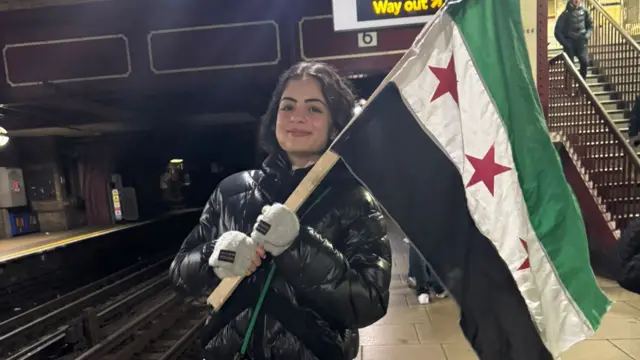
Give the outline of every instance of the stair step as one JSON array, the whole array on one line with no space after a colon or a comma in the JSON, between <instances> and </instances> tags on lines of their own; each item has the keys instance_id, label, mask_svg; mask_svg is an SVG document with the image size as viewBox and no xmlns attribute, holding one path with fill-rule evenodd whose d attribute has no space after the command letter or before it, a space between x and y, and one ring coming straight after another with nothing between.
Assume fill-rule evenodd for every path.
<instances>
[{"instance_id":1,"label":"stair step","mask_svg":"<svg viewBox=\"0 0 640 360\"><path fill-rule=\"evenodd\" d=\"M599 122L598 123L570 122L554 122L547 125L550 127L556 128L571 127L587 127L592 130L584 132L587 133L604 133L608 131L606 126Z\"/></svg>"},{"instance_id":2,"label":"stair step","mask_svg":"<svg viewBox=\"0 0 640 360\"><path fill-rule=\"evenodd\" d=\"M619 109L615 110L607 111L608 114L612 120L623 120L628 121L628 111L624 109Z\"/></svg>"},{"instance_id":3,"label":"stair step","mask_svg":"<svg viewBox=\"0 0 640 360\"><path fill-rule=\"evenodd\" d=\"M587 76L595 76L600 74L600 69L594 66L588 66L587 71ZM563 74L565 70L562 68L553 68L549 70L550 75L558 75ZM580 65L576 63L575 65L576 69L580 70L579 69Z\"/></svg>"},{"instance_id":4,"label":"stair step","mask_svg":"<svg viewBox=\"0 0 640 360\"><path fill-rule=\"evenodd\" d=\"M601 56L595 55L597 56L591 56L592 63L596 66L600 66L604 67L611 66L611 64L617 64L631 66L635 66L640 64L640 59L635 55L620 56L618 53L615 57L608 58L604 58Z\"/></svg>"},{"instance_id":5,"label":"stair step","mask_svg":"<svg viewBox=\"0 0 640 360\"><path fill-rule=\"evenodd\" d=\"M634 197L614 198L603 199L603 202L608 203L622 203L635 202L633 201L640 203L640 196L632 196Z\"/></svg>"},{"instance_id":6,"label":"stair step","mask_svg":"<svg viewBox=\"0 0 640 360\"><path fill-rule=\"evenodd\" d=\"M623 170L623 168L619 166L607 166L609 167L599 168L595 168L590 170L591 173L600 173L609 172L613 173L618 172L622 172Z\"/></svg>"},{"instance_id":7,"label":"stair step","mask_svg":"<svg viewBox=\"0 0 640 360\"><path fill-rule=\"evenodd\" d=\"M636 183L637 182L622 181L624 182L609 182L605 184L600 184L599 186L605 187L611 189L618 189L632 187L635 189L638 194L637 196L640 196L640 182Z\"/></svg>"},{"instance_id":8,"label":"stair step","mask_svg":"<svg viewBox=\"0 0 640 360\"><path fill-rule=\"evenodd\" d=\"M615 110L620 110L620 109L624 110L625 103L621 100L603 100L605 101L600 101L600 102L603 106L607 112Z\"/></svg>"},{"instance_id":9,"label":"stair step","mask_svg":"<svg viewBox=\"0 0 640 360\"><path fill-rule=\"evenodd\" d=\"M615 197L640 196L640 186L632 184L624 185L616 185L609 183L604 184L596 185L599 195L610 198Z\"/></svg>"},{"instance_id":10,"label":"stair step","mask_svg":"<svg viewBox=\"0 0 640 360\"><path fill-rule=\"evenodd\" d=\"M583 105L586 103L584 102L570 102L568 103L558 103L552 104L549 106L554 107L561 107L566 106L573 107ZM614 105L623 104L625 103L621 100L615 99L608 99L610 100L606 100L598 101L603 105Z\"/></svg>"},{"instance_id":11,"label":"stair step","mask_svg":"<svg viewBox=\"0 0 640 360\"><path fill-rule=\"evenodd\" d=\"M584 159L589 160L603 160L614 159L619 158L623 156L623 152L615 152L613 153L604 153L588 155L584 156Z\"/></svg>"},{"instance_id":12,"label":"stair step","mask_svg":"<svg viewBox=\"0 0 640 360\"><path fill-rule=\"evenodd\" d=\"M616 214L612 217L617 220L626 219L630 219L628 220L634 219L640 217L640 213L628 213L624 214Z\"/></svg>"},{"instance_id":13,"label":"stair step","mask_svg":"<svg viewBox=\"0 0 640 360\"><path fill-rule=\"evenodd\" d=\"M608 186L607 183L616 182L627 181L631 181L635 179L634 174L630 174L623 171L622 167L615 168L593 169L585 168L588 179L593 182L594 185L599 188Z\"/></svg>"},{"instance_id":14,"label":"stair step","mask_svg":"<svg viewBox=\"0 0 640 360\"><path fill-rule=\"evenodd\" d=\"M604 75L597 74L593 74L591 75L587 75L586 77L586 81L588 85L594 84L595 85L603 83L606 83Z\"/></svg>"},{"instance_id":15,"label":"stair step","mask_svg":"<svg viewBox=\"0 0 640 360\"><path fill-rule=\"evenodd\" d=\"M592 84L588 84L590 89L593 91L591 92L608 92L612 91L612 85L607 83L590 83Z\"/></svg>"},{"instance_id":16,"label":"stair step","mask_svg":"<svg viewBox=\"0 0 640 360\"><path fill-rule=\"evenodd\" d=\"M608 210L612 213L614 219L625 219L624 214L635 214L640 212L640 204L633 202L612 202L614 203L609 203L605 205Z\"/></svg>"},{"instance_id":17,"label":"stair step","mask_svg":"<svg viewBox=\"0 0 640 360\"><path fill-rule=\"evenodd\" d=\"M571 117L589 115L595 115L595 110L587 112L567 112L553 111L548 115L552 118L567 117ZM607 111L607 113L614 123L619 121L623 121L628 122L628 112L622 108L617 110L613 110Z\"/></svg>"},{"instance_id":18,"label":"stair step","mask_svg":"<svg viewBox=\"0 0 640 360\"><path fill-rule=\"evenodd\" d=\"M601 59L593 62L594 65L599 67L606 68L618 67L627 66L636 66L640 64L640 60L637 57L633 58L627 57L625 58Z\"/></svg>"},{"instance_id":19,"label":"stair step","mask_svg":"<svg viewBox=\"0 0 640 360\"><path fill-rule=\"evenodd\" d=\"M593 91L594 94L598 100L598 101L615 100L617 99L618 95L615 91L614 91L608 90L610 91Z\"/></svg>"},{"instance_id":20,"label":"stair step","mask_svg":"<svg viewBox=\"0 0 640 360\"><path fill-rule=\"evenodd\" d=\"M583 145L588 146L597 146L610 145L614 145L617 143L613 140L609 140L605 141L588 141L583 144Z\"/></svg>"},{"instance_id":21,"label":"stair step","mask_svg":"<svg viewBox=\"0 0 640 360\"><path fill-rule=\"evenodd\" d=\"M632 76L636 71L637 66L612 66L614 67L598 68L593 72L594 75L598 74L606 76L621 76L628 75Z\"/></svg>"}]
</instances>

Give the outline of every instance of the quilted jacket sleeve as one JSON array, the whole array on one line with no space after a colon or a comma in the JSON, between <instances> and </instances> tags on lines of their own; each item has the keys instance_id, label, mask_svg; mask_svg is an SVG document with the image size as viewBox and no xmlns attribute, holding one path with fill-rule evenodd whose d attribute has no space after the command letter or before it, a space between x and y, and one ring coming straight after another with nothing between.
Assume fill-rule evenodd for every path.
<instances>
[{"instance_id":1,"label":"quilted jacket sleeve","mask_svg":"<svg viewBox=\"0 0 640 360\"><path fill-rule=\"evenodd\" d=\"M212 269L208 264L208 260L212 253L215 245L215 240L219 236L217 226L220 214L221 198L219 190L216 190L208 201L205 207L198 223L186 238L171 265L170 270L171 281L178 291L186 295L197 296L213 289L219 284L220 280L214 273Z\"/></svg>"},{"instance_id":2,"label":"quilted jacket sleeve","mask_svg":"<svg viewBox=\"0 0 640 360\"><path fill-rule=\"evenodd\" d=\"M565 30L567 18L567 13L563 11L557 20L554 30L554 35L557 41L565 48L570 47L570 45L566 37Z\"/></svg>"},{"instance_id":3,"label":"quilted jacket sleeve","mask_svg":"<svg viewBox=\"0 0 640 360\"><path fill-rule=\"evenodd\" d=\"M295 289L297 295L313 302L316 308L323 316L341 324L346 328L361 328L374 323L385 315L388 307L391 272L391 250L382 213L376 203L363 188L358 188L349 200L349 207L339 210L343 225L338 238L330 242L310 228L301 228L300 235L289 249L275 259L279 271ZM335 248L331 243L338 244Z\"/></svg>"}]
</instances>

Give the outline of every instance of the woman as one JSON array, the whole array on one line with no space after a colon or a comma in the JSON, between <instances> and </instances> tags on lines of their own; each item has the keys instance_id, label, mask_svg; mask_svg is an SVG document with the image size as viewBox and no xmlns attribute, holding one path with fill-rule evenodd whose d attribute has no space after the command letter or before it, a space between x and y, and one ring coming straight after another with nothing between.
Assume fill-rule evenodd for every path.
<instances>
[{"instance_id":1,"label":"woman","mask_svg":"<svg viewBox=\"0 0 640 360\"><path fill-rule=\"evenodd\" d=\"M281 78L261 127L261 141L269 155L259 170L238 173L223 180L208 201L199 223L185 240L171 267L172 281L181 292L196 295L210 292L227 276L248 275L220 311L209 318L202 337L205 359L233 359L238 358L271 360L352 359L358 351L358 329L374 323L385 315L388 306L391 265L391 252L382 215L378 206L364 188L356 182L341 162L336 165L296 214L281 206L351 117L354 97L346 83L328 65L320 63L300 63L285 72ZM257 308L264 288L264 300Z\"/></svg>"}]
</instances>

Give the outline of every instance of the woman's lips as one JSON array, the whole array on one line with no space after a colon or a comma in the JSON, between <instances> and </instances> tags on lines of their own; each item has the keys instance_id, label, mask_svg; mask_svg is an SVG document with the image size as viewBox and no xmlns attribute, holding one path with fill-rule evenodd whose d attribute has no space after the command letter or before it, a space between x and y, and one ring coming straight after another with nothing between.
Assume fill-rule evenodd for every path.
<instances>
[{"instance_id":1,"label":"woman's lips","mask_svg":"<svg viewBox=\"0 0 640 360\"><path fill-rule=\"evenodd\" d=\"M311 135L312 133L308 131L296 130L290 130L286 132L294 137L303 137Z\"/></svg>"}]
</instances>

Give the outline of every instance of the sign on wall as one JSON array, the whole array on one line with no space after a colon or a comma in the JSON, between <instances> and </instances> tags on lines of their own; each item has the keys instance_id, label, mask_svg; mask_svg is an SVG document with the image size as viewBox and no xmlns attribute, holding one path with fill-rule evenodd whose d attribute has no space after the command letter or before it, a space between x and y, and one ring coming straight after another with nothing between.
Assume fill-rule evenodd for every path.
<instances>
[{"instance_id":1,"label":"sign on wall","mask_svg":"<svg viewBox=\"0 0 640 360\"><path fill-rule=\"evenodd\" d=\"M444 0L332 0L334 25L334 31L368 30L389 27L394 27L427 23L439 9L443 6Z\"/></svg>"},{"instance_id":2,"label":"sign on wall","mask_svg":"<svg viewBox=\"0 0 640 360\"><path fill-rule=\"evenodd\" d=\"M112 189L111 193L112 193L113 210L114 210L115 221L121 221L122 219L122 212L119 194L119 191L116 189Z\"/></svg>"}]
</instances>

